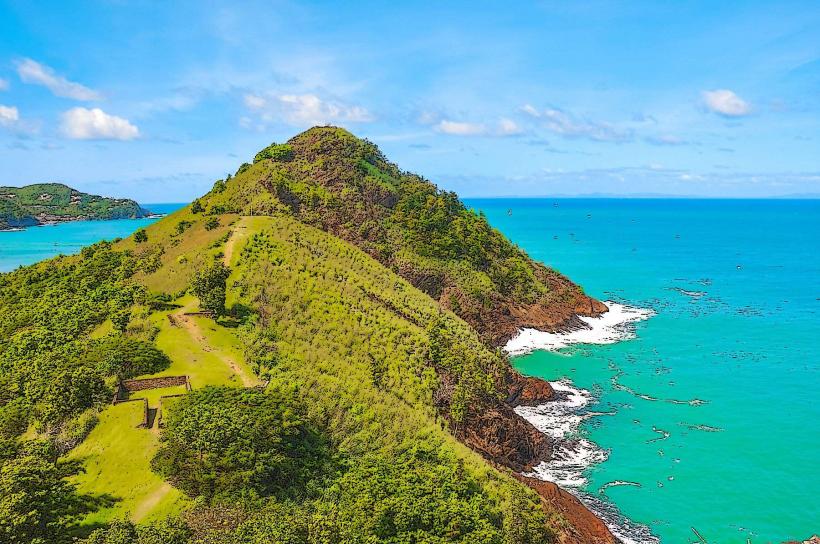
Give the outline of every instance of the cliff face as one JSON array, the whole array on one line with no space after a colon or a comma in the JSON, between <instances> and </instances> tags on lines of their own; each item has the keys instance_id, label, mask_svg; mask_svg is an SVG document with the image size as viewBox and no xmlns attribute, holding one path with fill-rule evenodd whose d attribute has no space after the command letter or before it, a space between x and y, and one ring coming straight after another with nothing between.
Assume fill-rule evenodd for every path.
<instances>
[{"instance_id":1,"label":"cliff face","mask_svg":"<svg viewBox=\"0 0 820 544\"><path fill-rule=\"evenodd\" d=\"M146 217L150 212L141 208L135 201L128 199L118 199L99 196L81 192L62 184L49 183L29 185L22 187L0 187L0 228L12 228L79 220L99 220Z\"/></svg>"}]
</instances>

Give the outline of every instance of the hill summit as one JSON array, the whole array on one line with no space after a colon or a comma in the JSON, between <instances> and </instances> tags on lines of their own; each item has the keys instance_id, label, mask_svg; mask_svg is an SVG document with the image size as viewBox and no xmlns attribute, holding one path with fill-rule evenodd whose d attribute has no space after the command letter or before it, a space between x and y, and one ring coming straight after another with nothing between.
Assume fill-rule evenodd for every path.
<instances>
[{"instance_id":1,"label":"hill summit","mask_svg":"<svg viewBox=\"0 0 820 544\"><path fill-rule=\"evenodd\" d=\"M455 193L440 190L431 182L417 175L403 171L387 160L376 145L337 127L314 127L292 138L285 144L273 144L257 154L253 164L243 164L223 197L213 199L213 205L245 213L260 213L268 207L288 211L300 220L353 243L468 322L492 345L502 345L524 327L545 330L583 326L576 315L597 315L607 310L605 305L585 295L581 288L559 273L533 260L488 223L484 216L466 208ZM259 190L266 192L266 198L259 198Z\"/></svg>"}]
</instances>

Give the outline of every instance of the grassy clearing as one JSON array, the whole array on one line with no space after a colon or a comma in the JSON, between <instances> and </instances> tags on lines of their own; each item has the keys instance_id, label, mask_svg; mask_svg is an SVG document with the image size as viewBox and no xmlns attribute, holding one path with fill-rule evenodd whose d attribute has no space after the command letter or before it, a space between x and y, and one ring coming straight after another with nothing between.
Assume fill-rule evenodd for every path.
<instances>
[{"instance_id":1,"label":"grassy clearing","mask_svg":"<svg viewBox=\"0 0 820 544\"><path fill-rule=\"evenodd\" d=\"M123 403L109 407L100 414L99 422L84 442L68 454L67 459L81 462L85 472L73 477L79 492L90 495L101 500L106 506L90 514L82 521L82 525L92 526L118 518L129 517L136 521L156 519L180 511L186 503L186 499L181 492L169 486L151 470L149 462L158 447L158 435L139 427L143 416L143 403Z\"/></svg>"},{"instance_id":2,"label":"grassy clearing","mask_svg":"<svg viewBox=\"0 0 820 544\"><path fill-rule=\"evenodd\" d=\"M99 498L107 505L84 518L81 525L92 526L128 516L135 521L147 521L164 517L182 509L189 502L182 493L165 482L150 469L150 461L158 447L158 433L138 427L143 417L143 403L135 402L110 406L101 413L99 423L83 443L69 454L68 459L81 462L85 472L73 478L80 492ZM155 312L149 320L160 329L154 343L170 357L171 365L161 372L140 378L188 374L192 388L199 388L209 385L223 385L244 386L255 385L259 382L243 358L240 341L232 330L204 317L182 315L197 309L197 300L191 296L183 296L175 302L181 307L171 312ZM135 392L128 396L133 399L146 398L151 408L159 407L159 397L186 393L185 386L176 386ZM242 230L233 242L238 249L245 238ZM111 325L107 323L94 332L104 333ZM173 314L175 325L169 319L169 314Z\"/></svg>"},{"instance_id":3,"label":"grassy clearing","mask_svg":"<svg viewBox=\"0 0 820 544\"><path fill-rule=\"evenodd\" d=\"M128 399L147 399L150 408L156 408L159 404L159 398L162 396L185 394L187 391L184 386L173 386L170 387L151 389L133 392L128 395Z\"/></svg>"},{"instance_id":4,"label":"grassy clearing","mask_svg":"<svg viewBox=\"0 0 820 544\"><path fill-rule=\"evenodd\" d=\"M184 316L183 313L196 310L196 298L187 295L177 301L182 307L172 313L177 325L172 324L168 318L169 312L158 312L152 316L152 321L161 329L154 343L168 355L172 362L171 367L153 376L188 375L193 388L200 388L209 385L256 385L253 373L244 360L240 341L231 330L217 324L213 320L197 316ZM243 376L246 381L251 380L255 383L243 383Z\"/></svg>"}]
</instances>

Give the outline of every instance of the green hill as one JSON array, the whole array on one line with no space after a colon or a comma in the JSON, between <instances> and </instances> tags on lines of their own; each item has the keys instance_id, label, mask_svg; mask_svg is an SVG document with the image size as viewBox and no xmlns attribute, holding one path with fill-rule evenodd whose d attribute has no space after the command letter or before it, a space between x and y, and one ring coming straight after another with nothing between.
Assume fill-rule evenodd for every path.
<instances>
[{"instance_id":1,"label":"green hill","mask_svg":"<svg viewBox=\"0 0 820 544\"><path fill-rule=\"evenodd\" d=\"M88 542L472 543L614 542L605 527L568 494L516 475L550 456L549 441L512 410L518 400L544 401L552 394L548 384L519 376L494 344L505 330L533 320L523 311L506 318L504 327L474 327L479 319L494 319L496 302L509 309L538 309L557 327L574 318L573 308L594 310L598 305L567 280L533 261L450 195L388 163L373 145L337 128L314 128L284 146L271 146L231 179L218 181L209 194L124 241L94 245L76 256L56 258L0 277L0 542L58 542L89 535ZM125 392L128 402L111 405L117 383L132 377L187 376L190 392L176 385Z\"/></svg>"},{"instance_id":2,"label":"green hill","mask_svg":"<svg viewBox=\"0 0 820 544\"><path fill-rule=\"evenodd\" d=\"M146 217L150 212L141 208L134 200L108 198L81 192L62 184L54 183L47 183L16 187L0 187L0 229L18 228L65 221L119 219Z\"/></svg>"}]
</instances>

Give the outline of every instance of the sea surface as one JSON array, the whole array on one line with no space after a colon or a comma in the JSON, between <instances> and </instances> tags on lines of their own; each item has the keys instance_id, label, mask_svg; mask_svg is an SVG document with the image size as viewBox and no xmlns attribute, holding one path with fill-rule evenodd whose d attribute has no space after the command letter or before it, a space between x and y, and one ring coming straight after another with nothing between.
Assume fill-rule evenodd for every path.
<instances>
[{"instance_id":1,"label":"sea surface","mask_svg":"<svg viewBox=\"0 0 820 544\"><path fill-rule=\"evenodd\" d=\"M613 308L612 318L591 321L587 336L526 334L512 342L513 364L522 372L554 381L563 401L520 413L559 439L558 459L535 472L569 486L629 542L699 542L695 531L710 543L779 543L820 534L820 200L470 199L467 204L485 213L489 221L535 258L559 270Z\"/></svg>"},{"instance_id":2,"label":"sea surface","mask_svg":"<svg viewBox=\"0 0 820 544\"><path fill-rule=\"evenodd\" d=\"M0 231L0 272L7 272L23 265L27 265L62 254L67 255L79 252L82 247L104 240L110 240L120 237L127 237L135 231L157 220L157 217L151 218L98 221L86 221L70 222L44 226L32 227L17 231ZM157 215L168 214L184 206L185 204L174 203L147 204L142 206Z\"/></svg>"}]
</instances>

